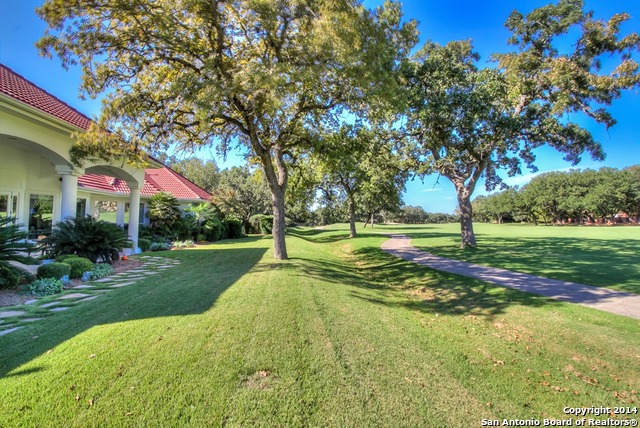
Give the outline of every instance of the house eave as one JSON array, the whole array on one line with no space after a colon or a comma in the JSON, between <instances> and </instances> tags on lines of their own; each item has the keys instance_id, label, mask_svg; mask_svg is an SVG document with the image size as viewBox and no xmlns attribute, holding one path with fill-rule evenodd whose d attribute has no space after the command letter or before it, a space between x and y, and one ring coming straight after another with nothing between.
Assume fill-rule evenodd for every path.
<instances>
[{"instance_id":1,"label":"house eave","mask_svg":"<svg viewBox=\"0 0 640 428\"><path fill-rule=\"evenodd\" d=\"M69 134L76 132L86 132L83 128L72 124L62 119L56 117L37 108L27 104L3 93L0 93L0 105L13 112L44 124Z\"/></svg>"}]
</instances>

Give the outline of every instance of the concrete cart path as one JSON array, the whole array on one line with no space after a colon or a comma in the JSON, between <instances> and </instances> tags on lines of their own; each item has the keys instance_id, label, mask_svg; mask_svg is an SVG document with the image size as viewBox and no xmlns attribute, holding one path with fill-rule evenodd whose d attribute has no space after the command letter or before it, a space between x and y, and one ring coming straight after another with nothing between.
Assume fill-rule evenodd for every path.
<instances>
[{"instance_id":1,"label":"concrete cart path","mask_svg":"<svg viewBox=\"0 0 640 428\"><path fill-rule=\"evenodd\" d=\"M540 295L567 302L576 303L617 314L640 319L640 295L559 280L552 279L496 268L482 266L470 263L442 258L417 249L410 245L411 237L394 234L381 245L382 250L399 258L438 270L478 279L519 290Z\"/></svg>"}]
</instances>

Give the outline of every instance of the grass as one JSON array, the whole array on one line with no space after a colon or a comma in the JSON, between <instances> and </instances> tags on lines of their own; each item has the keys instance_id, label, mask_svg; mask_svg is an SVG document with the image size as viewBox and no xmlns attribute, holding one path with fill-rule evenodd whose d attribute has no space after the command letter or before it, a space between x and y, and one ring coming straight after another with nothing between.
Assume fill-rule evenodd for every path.
<instances>
[{"instance_id":1,"label":"grass","mask_svg":"<svg viewBox=\"0 0 640 428\"><path fill-rule=\"evenodd\" d=\"M344 230L328 228L322 231L296 229L287 238L291 261L273 261L269 238L226 241L189 250L157 253L182 260L180 265L131 286L118 289L0 338L0 421L7 426L350 426L479 426L482 418L566 418L563 407L637 405L640 382L640 330L638 321L434 271L396 259L378 250L385 237L367 234L349 241Z\"/></svg>"},{"instance_id":2,"label":"grass","mask_svg":"<svg viewBox=\"0 0 640 428\"><path fill-rule=\"evenodd\" d=\"M474 225L478 244L476 249L459 249L460 229L458 224L432 225L376 225L375 232L403 233L412 237L413 246L439 256L552 278L640 294L640 228L635 226L596 227L574 226L556 226L508 224L499 225L478 223Z\"/></svg>"}]
</instances>

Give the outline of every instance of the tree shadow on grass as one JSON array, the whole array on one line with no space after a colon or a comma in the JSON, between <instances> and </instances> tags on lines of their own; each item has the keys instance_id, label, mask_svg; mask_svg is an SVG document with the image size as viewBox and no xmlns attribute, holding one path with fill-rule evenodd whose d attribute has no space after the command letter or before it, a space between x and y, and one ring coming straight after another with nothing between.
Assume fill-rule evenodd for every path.
<instances>
[{"instance_id":1,"label":"tree shadow on grass","mask_svg":"<svg viewBox=\"0 0 640 428\"><path fill-rule=\"evenodd\" d=\"M280 269L289 271L291 275L297 275L303 283L310 279L320 280L337 285L352 287L351 296L371 303L394 307L403 307L410 310L431 313L454 315L472 315L491 318L503 313L511 306L524 306L535 307L560 305L561 303L545 297L493 285L485 282L438 271L411 263L385 253L377 247L369 247L354 251L354 260L335 262L303 258L291 258L293 263L259 267L257 269Z\"/></svg>"},{"instance_id":2,"label":"tree shadow on grass","mask_svg":"<svg viewBox=\"0 0 640 428\"><path fill-rule=\"evenodd\" d=\"M486 282L436 270L408 262L388 254L377 248L368 248L358 249L355 253L366 265L361 269L366 277L389 282L389 287L406 292L411 298L409 302L396 302L394 306L402 306L423 312L453 315L472 315L491 318L505 312L510 306L526 306L531 307L556 306L561 303L546 297L494 285ZM383 305L384 301L355 293L357 297Z\"/></svg>"},{"instance_id":3,"label":"tree shadow on grass","mask_svg":"<svg viewBox=\"0 0 640 428\"><path fill-rule=\"evenodd\" d=\"M181 264L128 286L111 290L92 301L83 303L28 325L16 332L0 337L0 379L6 376L18 376L31 373L34 369L14 373L10 372L60 344L96 326L143 319L199 314L204 313L212 307L220 295L257 264L267 250L263 248L234 248L228 245L222 245L216 248L166 252L158 255L182 260Z\"/></svg>"},{"instance_id":4,"label":"tree shadow on grass","mask_svg":"<svg viewBox=\"0 0 640 428\"><path fill-rule=\"evenodd\" d=\"M414 239L423 239L423 245L416 248L439 256L488 266L497 267L568 281L597 286L612 287L618 290L634 293L640 293L640 284L637 280L640 275L640 246L637 241L623 240L609 240L563 237L525 237L521 238L507 237L498 238L490 235L480 236L478 248L463 250L454 245L445 245L429 246L429 238L442 237L443 234L416 233L407 235Z\"/></svg>"}]
</instances>

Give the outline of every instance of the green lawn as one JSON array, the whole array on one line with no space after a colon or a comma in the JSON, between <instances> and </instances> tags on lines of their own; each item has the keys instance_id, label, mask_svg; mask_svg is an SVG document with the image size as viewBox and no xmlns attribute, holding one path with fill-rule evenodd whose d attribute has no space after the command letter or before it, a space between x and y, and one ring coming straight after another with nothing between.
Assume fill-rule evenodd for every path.
<instances>
[{"instance_id":1,"label":"green lawn","mask_svg":"<svg viewBox=\"0 0 640 428\"><path fill-rule=\"evenodd\" d=\"M478 249L459 249L460 232L458 224L441 225L427 225L412 229L405 226L383 226L375 229L389 232L404 231L413 238L412 243L416 247L440 256L553 278L636 293L640 293L640 227L632 226L599 227L571 226L540 226L512 224L475 224L474 228L478 242Z\"/></svg>"},{"instance_id":2,"label":"green lawn","mask_svg":"<svg viewBox=\"0 0 640 428\"><path fill-rule=\"evenodd\" d=\"M320 230L296 229L287 236L290 261L273 261L270 239L250 238L160 254L181 259L182 264L132 286L122 288L0 338L0 426L132 426L228 426L443 427L480 426L481 418L566 418L563 407L637 405L640 382L640 328L639 321L438 272L396 259L378 250L385 237L365 234L351 241L340 228Z\"/></svg>"}]
</instances>

